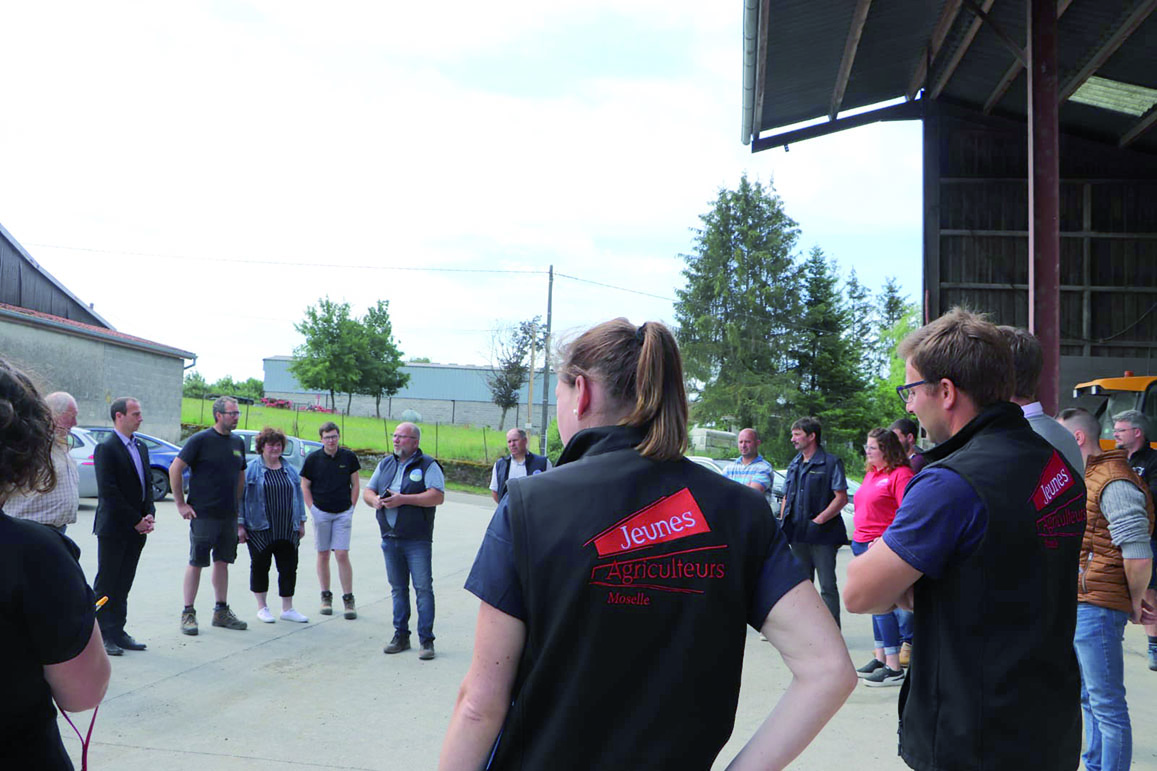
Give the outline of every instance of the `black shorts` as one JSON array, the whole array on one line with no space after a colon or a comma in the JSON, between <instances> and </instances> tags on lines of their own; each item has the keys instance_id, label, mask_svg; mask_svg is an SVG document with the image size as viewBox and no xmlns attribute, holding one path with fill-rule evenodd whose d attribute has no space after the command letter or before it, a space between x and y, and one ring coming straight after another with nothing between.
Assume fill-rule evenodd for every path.
<instances>
[{"instance_id":1,"label":"black shorts","mask_svg":"<svg viewBox=\"0 0 1157 771\"><path fill-rule=\"evenodd\" d=\"M212 553L212 561L232 564L236 558L238 542L237 523L235 518L221 519L195 518L190 521L190 555L189 564L196 567L207 567L210 563L210 553Z\"/></svg>"}]
</instances>

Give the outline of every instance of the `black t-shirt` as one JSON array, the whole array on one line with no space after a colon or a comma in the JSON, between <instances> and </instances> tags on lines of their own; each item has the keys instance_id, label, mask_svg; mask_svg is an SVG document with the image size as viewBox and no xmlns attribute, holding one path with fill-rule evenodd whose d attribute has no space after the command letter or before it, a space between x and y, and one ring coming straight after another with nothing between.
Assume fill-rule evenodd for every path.
<instances>
[{"instance_id":1,"label":"black t-shirt","mask_svg":"<svg viewBox=\"0 0 1157 771\"><path fill-rule=\"evenodd\" d=\"M1135 472L1148 484L1154 500L1157 505L1157 450L1152 449L1150 445L1145 445L1129 456L1128 462Z\"/></svg>"},{"instance_id":2,"label":"black t-shirt","mask_svg":"<svg viewBox=\"0 0 1157 771\"><path fill-rule=\"evenodd\" d=\"M4 686L0 706L0 769L74 769L59 735L50 689L43 673L43 666L70 661L82 652L90 640L94 622L93 594L78 563L79 550L71 540L40 524L14 519L0 512L0 659L4 664Z\"/></svg>"},{"instance_id":3,"label":"black t-shirt","mask_svg":"<svg viewBox=\"0 0 1157 771\"><path fill-rule=\"evenodd\" d=\"M326 454L324 449L318 449L310 453L305 460L301 470L301 476L310 480L310 492L315 506L323 511L330 513L341 513L350 509L351 499L350 476L361 468L359 460L353 452L340 446L332 457Z\"/></svg>"},{"instance_id":4,"label":"black t-shirt","mask_svg":"<svg viewBox=\"0 0 1157 771\"><path fill-rule=\"evenodd\" d=\"M226 436L219 433L213 427L190 436L178 455L191 469L187 502L194 510L197 516L212 519L226 519L237 517L238 475L245 467L245 447L241 438L233 435Z\"/></svg>"}]
</instances>

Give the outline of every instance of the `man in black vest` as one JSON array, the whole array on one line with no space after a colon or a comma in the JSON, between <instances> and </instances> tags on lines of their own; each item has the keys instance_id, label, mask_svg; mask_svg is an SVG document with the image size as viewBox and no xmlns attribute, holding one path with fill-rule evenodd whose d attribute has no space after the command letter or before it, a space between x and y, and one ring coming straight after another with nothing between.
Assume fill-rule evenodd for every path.
<instances>
[{"instance_id":1,"label":"man in black vest","mask_svg":"<svg viewBox=\"0 0 1157 771\"><path fill-rule=\"evenodd\" d=\"M842 509L848 502L846 477L842 461L822 448L822 425L816 417L805 417L794 421L791 430L791 443L799 451L785 472L786 479L784 496L780 508L780 517L793 554L808 573L811 581L818 575L821 596L836 622L840 626L840 604L836 573L836 557L838 549L848 542L846 528L841 516Z\"/></svg>"},{"instance_id":2,"label":"man in black vest","mask_svg":"<svg viewBox=\"0 0 1157 771\"><path fill-rule=\"evenodd\" d=\"M423 453L420 448L420 430L413 423L400 423L393 433L394 453L383 458L375 470L363 494L364 501L375 510L382 537L382 546L393 602L394 637L384 650L388 655L410 649L410 615L409 586L412 576L416 597L420 647L419 660L429 660L435 657L433 627L435 605L432 584L432 538L435 510L444 500L445 481L441 467L433 457Z\"/></svg>"},{"instance_id":3,"label":"man in black vest","mask_svg":"<svg viewBox=\"0 0 1157 771\"><path fill-rule=\"evenodd\" d=\"M1031 428L1018 407L1007 400L1014 390L1011 350L995 325L959 307L907 337L898 350L906 362L906 381L897 391L937 445L924 454L928 464L910 483L893 523L869 550L849 563L844 595L849 612L882 613L899 604L915 609L912 659L900 697L900 755L912 769L957 769L1074 771L1081 750L1080 676L1073 647L1079 550L1085 527L1085 488L1082 474Z\"/></svg>"},{"instance_id":4,"label":"man in black vest","mask_svg":"<svg viewBox=\"0 0 1157 771\"><path fill-rule=\"evenodd\" d=\"M523 429L513 428L506 433L506 442L511 455L498 459L493 467L490 488L494 502L498 503L506 491L507 480L543 473L553 467L547 457L529 453L527 449L527 434Z\"/></svg>"},{"instance_id":5,"label":"man in black vest","mask_svg":"<svg viewBox=\"0 0 1157 771\"><path fill-rule=\"evenodd\" d=\"M140 651L146 648L125 631L127 611L127 596L132 586L147 534L154 529L155 507L148 475L150 468L147 446L134 436L143 419L141 406L138 400L128 397L114 399L109 407L115 430L95 448L94 459L98 496L94 527L98 543L98 572L93 586L97 597L108 596L107 604L97 616L108 655L122 655L124 649Z\"/></svg>"}]
</instances>

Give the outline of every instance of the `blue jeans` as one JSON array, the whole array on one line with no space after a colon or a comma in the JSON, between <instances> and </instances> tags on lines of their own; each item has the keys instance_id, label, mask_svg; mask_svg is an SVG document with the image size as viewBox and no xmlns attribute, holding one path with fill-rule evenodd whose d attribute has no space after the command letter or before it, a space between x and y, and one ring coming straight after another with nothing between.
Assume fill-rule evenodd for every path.
<instances>
[{"instance_id":1,"label":"blue jeans","mask_svg":"<svg viewBox=\"0 0 1157 771\"><path fill-rule=\"evenodd\" d=\"M1078 603L1074 645L1082 679L1081 702L1084 715L1085 737L1084 763L1088 771L1124 771L1130 767L1132 754L1131 725L1126 703L1123 679L1123 635L1128 613L1085 603Z\"/></svg>"},{"instance_id":2,"label":"blue jeans","mask_svg":"<svg viewBox=\"0 0 1157 771\"><path fill-rule=\"evenodd\" d=\"M911 619L911 613L897 609L885 614L873 614L872 619L875 648L884 649L885 655L893 655L899 653L902 636L901 631L901 618L899 614L904 614L908 617L903 619L909 627L907 641L911 641L910 627ZM853 555L858 556L866 552L870 544L853 541L851 545Z\"/></svg>"},{"instance_id":3,"label":"blue jeans","mask_svg":"<svg viewBox=\"0 0 1157 771\"><path fill-rule=\"evenodd\" d=\"M409 624L410 614L409 585L412 576L416 597L418 620L418 634L421 642L431 642L435 639L432 630L435 611L435 604L432 586L432 542L394 538L383 538L381 544L393 601L393 623L397 633L408 637L410 633Z\"/></svg>"}]
</instances>

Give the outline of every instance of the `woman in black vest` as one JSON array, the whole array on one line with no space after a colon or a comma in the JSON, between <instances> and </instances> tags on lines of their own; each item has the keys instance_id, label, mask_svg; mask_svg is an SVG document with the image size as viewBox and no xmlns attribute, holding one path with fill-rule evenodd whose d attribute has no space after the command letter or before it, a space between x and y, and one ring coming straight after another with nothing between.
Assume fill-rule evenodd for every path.
<instances>
[{"instance_id":1,"label":"woman in black vest","mask_svg":"<svg viewBox=\"0 0 1157 771\"><path fill-rule=\"evenodd\" d=\"M788 549L760 494L687 461L687 407L680 354L668 328L650 321L638 328L621 318L588 330L564 350L556 390L560 435L566 445L555 471L509 481L465 587L481 598L473 662L460 691L439 764L446 769L515 768L588 769L708 769L728 738L733 724L748 626L763 632L780 651L793 675L792 686L735 760L732 768L782 768L802 751L854 689L856 675L836 624Z\"/></svg>"}]
</instances>

